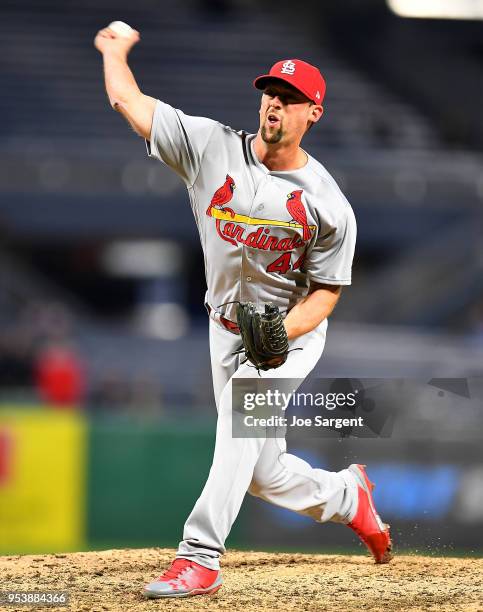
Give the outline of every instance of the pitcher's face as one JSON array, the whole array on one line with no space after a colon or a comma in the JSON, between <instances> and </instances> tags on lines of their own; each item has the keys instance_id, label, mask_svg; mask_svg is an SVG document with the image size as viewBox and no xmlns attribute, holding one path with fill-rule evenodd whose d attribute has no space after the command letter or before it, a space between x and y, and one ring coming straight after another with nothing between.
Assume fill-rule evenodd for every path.
<instances>
[{"instance_id":1,"label":"pitcher's face","mask_svg":"<svg viewBox=\"0 0 483 612\"><path fill-rule=\"evenodd\" d=\"M261 100L260 113L260 134L265 143L270 144L300 142L310 123L317 121L322 113L322 107L314 104L302 93L290 85L280 81L274 80L265 87Z\"/></svg>"}]
</instances>

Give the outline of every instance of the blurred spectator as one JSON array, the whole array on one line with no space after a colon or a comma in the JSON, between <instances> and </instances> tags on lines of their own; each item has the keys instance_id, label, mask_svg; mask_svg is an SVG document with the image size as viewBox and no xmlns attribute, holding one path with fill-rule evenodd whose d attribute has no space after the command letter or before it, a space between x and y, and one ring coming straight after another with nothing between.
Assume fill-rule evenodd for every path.
<instances>
[{"instance_id":1,"label":"blurred spectator","mask_svg":"<svg viewBox=\"0 0 483 612\"><path fill-rule=\"evenodd\" d=\"M100 378L91 387L87 401L87 409L93 413L106 414L113 413L145 417L159 417L162 412L162 388L154 372L148 371L128 376L116 369L112 368L101 374Z\"/></svg>"},{"instance_id":2,"label":"blurred spectator","mask_svg":"<svg viewBox=\"0 0 483 612\"><path fill-rule=\"evenodd\" d=\"M120 412L124 411L129 403L130 394L128 382L122 372L111 368L102 372L100 378L97 383L91 391L88 400L88 409L96 413Z\"/></svg>"},{"instance_id":3,"label":"blurred spectator","mask_svg":"<svg viewBox=\"0 0 483 612\"><path fill-rule=\"evenodd\" d=\"M149 416L154 417L158 417L162 411L162 388L154 373L148 371L136 376L133 381L131 389L130 408L133 415L139 414L145 417Z\"/></svg>"},{"instance_id":4,"label":"blurred spectator","mask_svg":"<svg viewBox=\"0 0 483 612\"><path fill-rule=\"evenodd\" d=\"M80 405L84 397L85 387L84 366L79 356L73 348L66 344L52 344L39 351L34 368L35 372L35 384L41 399L57 408L75 408Z\"/></svg>"}]
</instances>

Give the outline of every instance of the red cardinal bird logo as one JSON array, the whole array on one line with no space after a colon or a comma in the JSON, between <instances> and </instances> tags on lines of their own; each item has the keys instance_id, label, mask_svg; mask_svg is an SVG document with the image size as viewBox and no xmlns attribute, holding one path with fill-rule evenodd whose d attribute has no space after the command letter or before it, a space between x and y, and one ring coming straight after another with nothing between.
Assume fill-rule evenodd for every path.
<instances>
[{"instance_id":1,"label":"red cardinal bird logo","mask_svg":"<svg viewBox=\"0 0 483 612\"><path fill-rule=\"evenodd\" d=\"M230 212L233 217L234 213L233 210L229 208L224 208L224 205L228 203L232 199L234 190L236 187L234 180L231 176L227 174L225 182L221 187L217 189L212 198L209 206L205 213L209 216L211 216L211 211L213 207L219 207L221 210Z\"/></svg>"},{"instance_id":2,"label":"red cardinal bird logo","mask_svg":"<svg viewBox=\"0 0 483 612\"><path fill-rule=\"evenodd\" d=\"M307 218L305 209L301 199L301 196L304 190L293 190L287 197L286 206L294 221L303 226L303 240L306 241L310 240L311 235L311 231L307 222Z\"/></svg>"}]
</instances>

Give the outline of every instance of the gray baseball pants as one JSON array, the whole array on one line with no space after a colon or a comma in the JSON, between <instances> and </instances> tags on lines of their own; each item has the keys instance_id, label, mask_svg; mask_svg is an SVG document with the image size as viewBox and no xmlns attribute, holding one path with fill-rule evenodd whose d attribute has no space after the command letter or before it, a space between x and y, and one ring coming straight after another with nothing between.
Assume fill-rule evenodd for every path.
<instances>
[{"instance_id":1,"label":"gray baseball pants","mask_svg":"<svg viewBox=\"0 0 483 612\"><path fill-rule=\"evenodd\" d=\"M318 522L351 522L357 507L357 486L351 473L347 470L331 472L311 467L307 462L286 452L285 438L232 438L232 378L258 378L257 370L245 363L240 364L243 358L231 354L241 347L240 337L226 330L219 322L210 317L210 349L213 380L218 416L213 462L204 488L184 526L183 539L179 545L177 557L190 559L210 569L218 569L220 556L225 552L224 543L237 516L246 492L279 506L311 517ZM296 339L290 344L291 348L304 348L290 354L285 364L277 369L261 373L262 377L305 379L323 354L328 320L324 320L315 330Z\"/></svg>"}]
</instances>

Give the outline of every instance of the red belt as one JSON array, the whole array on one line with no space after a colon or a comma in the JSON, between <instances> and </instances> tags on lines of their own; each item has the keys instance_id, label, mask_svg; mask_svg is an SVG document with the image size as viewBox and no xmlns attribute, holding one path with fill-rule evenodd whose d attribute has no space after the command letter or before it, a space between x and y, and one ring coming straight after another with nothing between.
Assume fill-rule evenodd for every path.
<instances>
[{"instance_id":1,"label":"red belt","mask_svg":"<svg viewBox=\"0 0 483 612\"><path fill-rule=\"evenodd\" d=\"M240 335L240 331L239 326L235 323L226 318L221 315L220 316L219 313L217 318L222 325L229 331L234 334ZM212 308L208 305L207 304L208 311L209 309L209 314L211 314L212 310Z\"/></svg>"}]
</instances>

